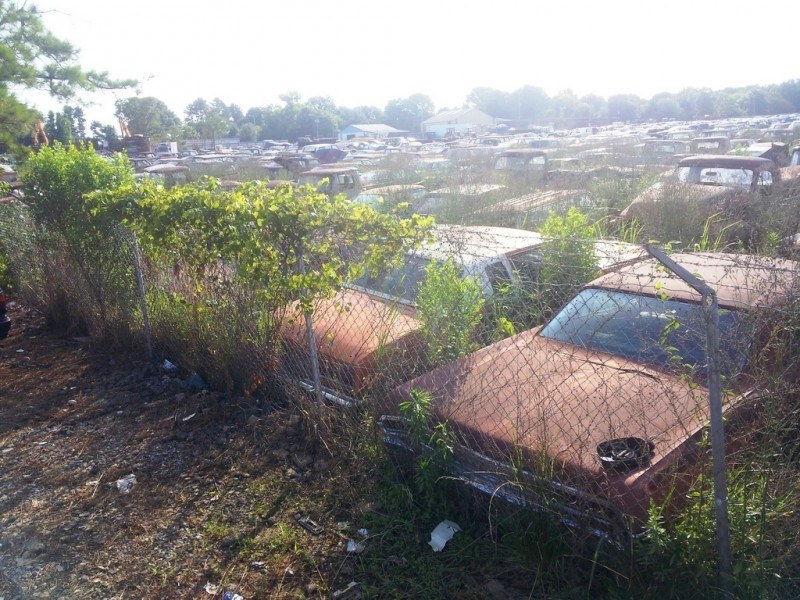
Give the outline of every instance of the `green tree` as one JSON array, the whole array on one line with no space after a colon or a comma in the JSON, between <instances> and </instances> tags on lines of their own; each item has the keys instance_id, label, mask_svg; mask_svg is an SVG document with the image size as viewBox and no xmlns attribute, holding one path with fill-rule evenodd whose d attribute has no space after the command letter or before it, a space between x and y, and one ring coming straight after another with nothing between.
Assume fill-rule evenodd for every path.
<instances>
[{"instance_id":1,"label":"green tree","mask_svg":"<svg viewBox=\"0 0 800 600\"><path fill-rule=\"evenodd\" d=\"M685 88L678 93L675 97L680 105L681 110L680 114L682 119L702 118L715 114L714 97L712 90L705 88L701 89L695 88Z\"/></svg>"},{"instance_id":2,"label":"green tree","mask_svg":"<svg viewBox=\"0 0 800 600\"><path fill-rule=\"evenodd\" d=\"M43 148L26 163L21 173L26 202L42 236L40 240L41 254L50 258L43 262L42 285L50 288L39 296L50 299L45 310L54 321L88 331L104 337L123 317L128 302L118 302L119 296L131 293L131 262L117 236L114 223L91 211L86 203L86 194L100 190L106 190L133 183L133 171L125 157L118 155L110 161L97 155L91 146L64 146L57 142L52 146Z\"/></svg>"},{"instance_id":3,"label":"green tree","mask_svg":"<svg viewBox=\"0 0 800 600\"><path fill-rule=\"evenodd\" d=\"M608 97L608 115L612 120L627 122L636 120L640 117L645 101L638 96L631 94L619 94Z\"/></svg>"},{"instance_id":4,"label":"green tree","mask_svg":"<svg viewBox=\"0 0 800 600\"><path fill-rule=\"evenodd\" d=\"M196 124L201 123L210 107L208 102L202 98L198 98L187 106L184 112L186 123Z\"/></svg>"},{"instance_id":5,"label":"green tree","mask_svg":"<svg viewBox=\"0 0 800 600\"><path fill-rule=\"evenodd\" d=\"M380 108L372 106L359 106L352 108L338 107L337 112L344 124L375 124L384 122L384 116L383 112Z\"/></svg>"},{"instance_id":6,"label":"green tree","mask_svg":"<svg viewBox=\"0 0 800 600\"><path fill-rule=\"evenodd\" d=\"M79 106L75 107L65 106L62 112L70 119L74 140L80 142L84 141L86 138L86 121L83 109Z\"/></svg>"},{"instance_id":7,"label":"green tree","mask_svg":"<svg viewBox=\"0 0 800 600\"><path fill-rule=\"evenodd\" d=\"M239 137L242 142L255 142L258 138L259 128L255 124L248 122L244 122L239 128Z\"/></svg>"},{"instance_id":8,"label":"green tree","mask_svg":"<svg viewBox=\"0 0 800 600\"><path fill-rule=\"evenodd\" d=\"M92 121L90 125L90 130L93 144L97 147L106 147L113 146L119 139L116 129L113 125L108 124L104 125L98 121Z\"/></svg>"},{"instance_id":9,"label":"green tree","mask_svg":"<svg viewBox=\"0 0 800 600\"><path fill-rule=\"evenodd\" d=\"M478 87L472 89L467 96L466 100L468 104L496 118L516 118L515 112L511 107L511 103L509 99L509 94L506 92L486 87Z\"/></svg>"},{"instance_id":10,"label":"green tree","mask_svg":"<svg viewBox=\"0 0 800 600\"><path fill-rule=\"evenodd\" d=\"M67 99L75 97L80 90L91 91L99 89L119 89L135 85L135 80L112 80L107 73L82 69L78 63L79 52L69 42L59 39L45 28L39 10L33 5L21 4L8 0L0 0L0 117L0 145L16 145L21 134L29 135L36 114L9 92L10 88L43 90L58 98Z\"/></svg>"},{"instance_id":11,"label":"green tree","mask_svg":"<svg viewBox=\"0 0 800 600\"><path fill-rule=\"evenodd\" d=\"M258 127L264 127L266 120L268 113L269 115L270 109L268 108L263 108L256 107L248 109L245 115L245 120L254 124Z\"/></svg>"},{"instance_id":12,"label":"green tree","mask_svg":"<svg viewBox=\"0 0 800 600\"><path fill-rule=\"evenodd\" d=\"M574 92L570 89L566 89L561 91L551 98L550 106L552 115L557 118L570 118L574 116L578 103L578 98Z\"/></svg>"},{"instance_id":13,"label":"green tree","mask_svg":"<svg viewBox=\"0 0 800 600\"><path fill-rule=\"evenodd\" d=\"M787 101L791 103L794 111L800 112L800 79L793 79L784 82L778 85L778 91Z\"/></svg>"},{"instance_id":14,"label":"green tree","mask_svg":"<svg viewBox=\"0 0 800 600\"><path fill-rule=\"evenodd\" d=\"M520 120L527 120L531 122L543 118L549 107L550 99L543 89L533 86L525 86L512 92L509 99L510 103L511 114L508 118ZM494 116L500 116L493 113L489 112L487 113Z\"/></svg>"},{"instance_id":15,"label":"green tree","mask_svg":"<svg viewBox=\"0 0 800 600\"><path fill-rule=\"evenodd\" d=\"M434 114L434 105L431 99L427 95L421 94L414 94L404 99L394 99L389 101L384 111L385 118L388 124L398 129L411 132L421 133L421 125L423 121Z\"/></svg>"},{"instance_id":16,"label":"green tree","mask_svg":"<svg viewBox=\"0 0 800 600\"><path fill-rule=\"evenodd\" d=\"M600 96L593 94L588 94L580 97L576 115L582 118L595 119L603 119L608 117L608 108L607 101Z\"/></svg>"},{"instance_id":17,"label":"green tree","mask_svg":"<svg viewBox=\"0 0 800 600\"><path fill-rule=\"evenodd\" d=\"M115 114L126 119L130 130L133 134L138 134L153 138L164 138L170 136L181 124L180 119L167 106L163 101L153 97L132 97L130 98L117 100L115 104L116 109Z\"/></svg>"},{"instance_id":18,"label":"green tree","mask_svg":"<svg viewBox=\"0 0 800 600\"><path fill-rule=\"evenodd\" d=\"M180 341L173 349L182 354L182 363L197 368L197 355L209 356L209 345L216 349L221 336L229 336L229 312L245 309L237 323L252 323L255 314L263 330L259 335L265 349L276 345L281 316L289 312L307 317L312 314L315 300L333 295L350 276L357 276L367 268L379 270L427 238L431 220L417 216L406 219L378 213L364 204L349 202L344 196L329 198L311 186L270 188L263 182L247 182L228 192L220 189L217 181L209 179L165 190L148 179L93 195L94 208L137 232L142 248L155 267L163 268L169 281L176 265L186 285L177 300L171 289L165 296L174 309L188 310L203 335ZM344 243L361 250L358 262L347 262L340 251ZM238 298L251 298L253 303L238 304ZM236 349L242 347L242 339L235 336ZM220 315L226 315L225 327L220 327ZM214 313L202 320L211 305ZM211 356L217 364L217 355L212 350Z\"/></svg>"},{"instance_id":19,"label":"green tree","mask_svg":"<svg viewBox=\"0 0 800 600\"><path fill-rule=\"evenodd\" d=\"M661 93L652 97L648 104L643 116L650 119L661 120L669 118L676 119L680 117L683 113L681 105L678 100L674 95L667 93Z\"/></svg>"},{"instance_id":20,"label":"green tree","mask_svg":"<svg viewBox=\"0 0 800 600\"><path fill-rule=\"evenodd\" d=\"M310 107L319 111L322 113L337 114L337 108L335 103L331 97L327 96L317 96L309 98L306 104Z\"/></svg>"}]
</instances>

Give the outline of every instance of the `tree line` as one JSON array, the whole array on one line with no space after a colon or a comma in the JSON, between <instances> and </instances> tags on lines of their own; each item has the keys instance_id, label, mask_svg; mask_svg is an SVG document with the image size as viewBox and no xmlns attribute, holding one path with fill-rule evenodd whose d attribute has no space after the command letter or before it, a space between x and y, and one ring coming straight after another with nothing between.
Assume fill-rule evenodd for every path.
<instances>
[{"instance_id":1,"label":"tree line","mask_svg":"<svg viewBox=\"0 0 800 600\"><path fill-rule=\"evenodd\" d=\"M246 109L217 98L209 101L200 97L187 106L181 119L162 101L153 97L133 97L116 101L116 114L128 120L130 131L153 138L178 140L236 138L243 142L257 142L265 140L296 140L300 138L333 138L346 125L383 123L419 136L421 122L436 113L435 107L429 96L420 93L389 101L383 109L373 106L341 107L328 96L316 96L303 101L298 93L290 92L280 95L281 103ZM759 116L800 112L800 78L775 85L734 88L719 90L687 88L675 94L661 93L647 99L631 94L612 95L607 99L593 94L578 96L569 89L551 97L539 87L525 86L510 93L486 87L475 88L468 94L462 107L474 107L521 130L536 125L547 125L565 128L620 122L628 122ZM62 115L50 116L47 122L55 137L65 142L88 139L78 120L82 118L81 109L66 106ZM113 142L117 136L115 127L91 122L91 139ZM60 134L68 129L73 136L65 140Z\"/></svg>"},{"instance_id":2,"label":"tree line","mask_svg":"<svg viewBox=\"0 0 800 600\"><path fill-rule=\"evenodd\" d=\"M77 48L51 34L42 23L36 7L0 0L0 152L29 144L34 121L43 120L50 138L66 143L89 141L114 143L118 137L116 125L94 121L87 126L78 93L106 89L130 89L138 83L134 80L118 79L79 67ZM153 138L178 140L235 137L246 143L269 139L334 138L345 125L357 123L383 123L418 136L422 122L437 112L430 97L422 93L389 100L384 108L365 105L352 108L337 106L330 96L316 96L303 101L297 92L282 93L279 103L246 109L217 98L209 101L200 97L188 105L180 118L159 98L134 96L116 101L115 116L126 119L131 132ZM713 90L706 88L687 88L677 93L659 93L648 99L630 94L617 94L606 98L593 94L579 96L569 89L550 96L540 87L527 85L511 92L485 87L473 88L461 107L475 107L497 119L505 120L511 126L524 129L533 125L553 125L560 128L648 120L738 117L800 112L800 78L778 84ZM43 116L15 96L14 89L40 89L67 103L60 112Z\"/></svg>"}]
</instances>

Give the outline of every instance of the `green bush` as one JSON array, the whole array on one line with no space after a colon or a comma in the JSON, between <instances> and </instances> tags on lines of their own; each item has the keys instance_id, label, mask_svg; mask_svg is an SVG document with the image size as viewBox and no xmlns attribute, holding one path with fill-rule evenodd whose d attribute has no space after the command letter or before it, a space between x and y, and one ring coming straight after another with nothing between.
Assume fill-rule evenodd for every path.
<instances>
[{"instance_id":1,"label":"green bush","mask_svg":"<svg viewBox=\"0 0 800 600\"><path fill-rule=\"evenodd\" d=\"M473 351L476 347L474 334L482 319L482 309L485 301L479 281L473 277L462 278L461 270L453 261L431 262L426 269L426 278L420 287L417 299L418 312L421 323L421 330L427 345L427 357L429 364L433 367L441 365Z\"/></svg>"},{"instance_id":2,"label":"green bush","mask_svg":"<svg viewBox=\"0 0 800 600\"><path fill-rule=\"evenodd\" d=\"M540 231L549 240L542 245L541 252L542 260L534 310L538 311L537 318L540 323L549 318L574 296L581 287L597 276L598 270L594 244L596 233L595 227L587 222L587 218L577 209L571 208L563 218L552 212Z\"/></svg>"},{"instance_id":3,"label":"green bush","mask_svg":"<svg viewBox=\"0 0 800 600\"><path fill-rule=\"evenodd\" d=\"M25 202L29 208L35 232L34 243L40 256L41 275L38 279L40 289L33 291L41 303L40 307L51 320L69 328L87 330L93 337L110 338L127 335L128 314L135 298L135 282L129 242L117 223L102 214L91 211L86 202L86 195L95 191L117 187L133 181L133 172L126 158L120 155L110 160L97 155L91 146L63 146L57 143L52 147L46 147L31 157L21 170Z\"/></svg>"},{"instance_id":4,"label":"green bush","mask_svg":"<svg viewBox=\"0 0 800 600\"><path fill-rule=\"evenodd\" d=\"M367 206L347 201L342 195L331 199L309 186L270 189L263 181L248 182L226 192L215 179L207 179L167 190L148 180L92 195L94 211L108 215L135 231L150 267L148 295L157 347L170 352L170 358L226 387L248 388L252 379L259 380L276 360L282 323L288 312L294 318L313 313L315 300L332 296L350 275L393 262L427 237L431 221L417 216L403 219L391 214L379 214ZM340 250L344 241L360 250L352 263Z\"/></svg>"}]
</instances>

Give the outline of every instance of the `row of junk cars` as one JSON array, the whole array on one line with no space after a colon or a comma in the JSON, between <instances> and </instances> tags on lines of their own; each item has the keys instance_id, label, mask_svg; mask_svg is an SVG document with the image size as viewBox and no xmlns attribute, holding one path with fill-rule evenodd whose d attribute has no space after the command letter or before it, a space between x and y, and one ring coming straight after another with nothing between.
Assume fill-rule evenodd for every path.
<instances>
[{"instance_id":1,"label":"row of junk cars","mask_svg":"<svg viewBox=\"0 0 800 600\"><path fill-rule=\"evenodd\" d=\"M309 184L381 208L407 203L410 210L437 216L433 239L393 268L353 279L335 298L317 303L311 323L317 352L309 352L309 332L304 319L289 320L282 329L281 375L316 397L344 407L366 407L373 412L387 445L401 453L425 452L429 441L416 435L401 406L428 397L432 422L445 423L452 437L452 456L446 465L452 479L499 499L551 513L569 526L613 536L643 531L653 503L675 510L708 462L707 439L709 413L705 299L641 246L614 240L581 241L562 249L554 266L546 237L532 230L550 211L585 205L594 178L638 176L645 169L661 177L617 216L635 219L641 207L665 201L659 191L678 185L682 195L730 207L745 198L764 197L800 176L800 150L791 145L800 135L800 115L768 122L732 121L616 127L592 131L486 136L425 144L406 138L310 144L297 148L282 144L182 156L147 157L136 167L146 176L209 171L208 163L233 175L247 165L279 185ZM673 260L710 286L717 295L726 434L729 440L756 434L763 404L778 380L790 390L797 380L796 335L785 319L795 312L800 270L796 261L752 254L690 252L671 254ZM432 363L429 332L435 325L420 312L420 297L432 264L455 264L459 278L476 283L486 323L508 316L517 325L503 334L468 331L467 354ZM458 305L445 303L437 325L458 319ZM550 285L569 281L572 269L583 269L584 286ZM317 374L308 356L318 355Z\"/></svg>"},{"instance_id":2,"label":"row of junk cars","mask_svg":"<svg viewBox=\"0 0 800 600\"><path fill-rule=\"evenodd\" d=\"M554 132L540 129L535 133L494 133L454 139L421 141L405 137L376 139L354 138L347 141L319 140L302 145L267 140L257 145L202 151L165 152L130 157L140 177L154 177L169 185L178 185L207 174L220 178L223 186L234 186L243 179L268 179L273 186L310 184L331 195L339 194L382 210L391 210L401 203L412 212L434 215L437 221L533 228L545 221L551 210L562 212L572 206L623 219L645 218L640 206L608 208L597 184L653 178L658 183L633 200L633 205L652 204L669 195L674 181L712 207L735 214L730 198L759 191L763 196L796 180L800 174L800 149L792 144L800 138L800 119L797 114L771 118L620 126Z\"/></svg>"},{"instance_id":3,"label":"row of junk cars","mask_svg":"<svg viewBox=\"0 0 800 600\"><path fill-rule=\"evenodd\" d=\"M325 177L324 188L331 192L337 169L355 169L361 187L349 197L379 207L408 201L413 210L438 217L433 241L409 255L401 266L355 279L336 298L316 304L312 322L320 373L316 380L308 356L308 330L300 319L285 327L282 373L308 393L345 407L367 405L379 424L384 443L402 455L434 451L435 437L421 437L406 408L427 397L432 423L445 424L450 436L449 478L493 498L551 513L570 527L611 536L635 534L646 529L651 507L661 505L674 515L708 462L709 395L704 302L699 293L638 245L599 239L582 248L562 248L559 265L546 265L549 239L531 230L553 210L586 205L589 185L596 177L632 177L648 169L658 180L616 217L623 219L639 218L641 207L664 201L659 192L677 185L682 196L735 212L750 198L769 198L800 175L800 151L791 144L800 134L800 122L787 121L790 134L769 134L769 126L742 139L732 123L653 126L644 142L632 132L610 130L582 136L490 136L412 151L386 147L380 160L350 148L352 165L340 161L303 172L297 181L312 184ZM800 270L796 261L750 254L692 252L672 254L672 259L713 288L717 295L726 434L730 443L757 433L764 404L776 381L795 383L798 375L793 336L785 320L795 307ZM490 321L515 301L536 317L507 336L472 334L472 352L431 365L426 349L426 330L433 328L419 308L430 265L449 261L457 266L461 278L475 281L484 299L483 316ZM545 280L579 267L570 252L592 255L590 282L551 302L570 286L548 289ZM458 184L432 188L437 169L462 176ZM455 303L438 316L442 321L458 317Z\"/></svg>"},{"instance_id":4,"label":"row of junk cars","mask_svg":"<svg viewBox=\"0 0 800 600\"><path fill-rule=\"evenodd\" d=\"M545 264L542 258L547 239L534 232L491 226L438 225L434 242L411 254L401 267L354 280L335 298L317 303L312 318L320 375L316 380L309 359L308 332L298 319L282 333L287 346L280 372L310 394L347 407L363 405L374 413L386 445L403 456L432 450L435 437L420 436L404 406L428 398L431 422L446 424L452 455L447 465L449 477L494 498L551 513L569 526L606 535L626 535L643 530L652 504L676 510L706 463L709 406L704 301L698 292L652 257L640 246L605 240L591 243L595 278L569 296L542 323L505 337L473 334L473 351L431 367L424 330L431 327L418 305L428 264L449 259L459 266L461 276L477 282L488 313L507 302L509 289L524 290L523 309L531 309L549 291L537 289ZM785 316L797 296L799 270L796 261L745 254L675 253L671 258L712 287L717 294L726 433L731 440L756 427L762 403L775 381L796 382L798 364ZM455 302L438 317L457 319ZM566 250L560 270L575 268Z\"/></svg>"}]
</instances>

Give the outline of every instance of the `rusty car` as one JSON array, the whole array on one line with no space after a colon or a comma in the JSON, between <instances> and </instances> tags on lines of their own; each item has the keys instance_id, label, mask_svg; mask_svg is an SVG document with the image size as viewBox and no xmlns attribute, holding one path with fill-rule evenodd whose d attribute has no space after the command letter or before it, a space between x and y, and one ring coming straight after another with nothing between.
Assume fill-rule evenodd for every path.
<instances>
[{"instance_id":1,"label":"rusty car","mask_svg":"<svg viewBox=\"0 0 800 600\"><path fill-rule=\"evenodd\" d=\"M347 198L352 199L356 197L362 188L362 184L358 170L355 166L344 164L333 164L313 168L299 174L297 182L298 186L310 184L329 196L344 194Z\"/></svg>"},{"instance_id":2,"label":"rusty car","mask_svg":"<svg viewBox=\"0 0 800 600\"><path fill-rule=\"evenodd\" d=\"M401 385L388 396L381 421L384 439L391 447L420 452L409 440L408 427L398 407L418 393L428 394L433 420L446 424L455 437L449 476L491 496L548 513L570 526L611 535L636 533L645 529L651 505L674 510L704 464L709 413L704 310L699 293L648 257L609 272L588 284L545 325L500 341ZM794 301L800 270L794 261L754 256L706 253L672 255L672 259L714 287L718 298L719 339L726 392L724 407L726 429L734 433L757 414L757 401L764 389L758 377L761 366L783 372L774 346L787 329L777 324L776 309ZM771 322L776 335L761 335ZM786 362L795 361L787 351Z\"/></svg>"},{"instance_id":3,"label":"rusty car","mask_svg":"<svg viewBox=\"0 0 800 600\"><path fill-rule=\"evenodd\" d=\"M417 309L417 295L427 276L427 267L434 262L452 261L460 270L463 278L474 278L487 299L511 284L535 280L542 261L540 250L546 238L535 232L511 228L484 226L438 225L434 231L434 241L407 255L401 265L383 272L364 275L351 281L345 289L333 299L318 302L313 313L313 325L321 371L323 396L330 402L347 406L357 404L372 389L408 380L424 368L425 345L421 333L422 324ZM283 365L284 378L297 382L308 391L316 391L310 376L307 334L302 319L294 319L283 332L286 349ZM640 257L642 250L638 247L615 241L598 240L594 244L598 272Z\"/></svg>"},{"instance_id":4,"label":"rusty car","mask_svg":"<svg viewBox=\"0 0 800 600\"><path fill-rule=\"evenodd\" d=\"M771 192L780 179L780 172L773 161L765 158L731 155L697 155L681 159L672 173L637 196L620 214L622 219L646 218L648 209L656 204L670 203L679 209L686 203L700 204L708 208L709 213L718 212L731 217L738 217L741 210L752 202L755 192Z\"/></svg>"}]
</instances>

